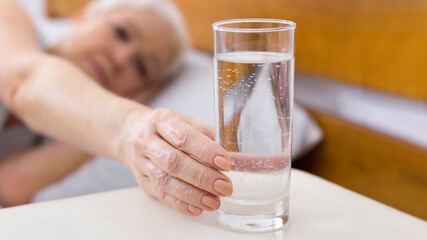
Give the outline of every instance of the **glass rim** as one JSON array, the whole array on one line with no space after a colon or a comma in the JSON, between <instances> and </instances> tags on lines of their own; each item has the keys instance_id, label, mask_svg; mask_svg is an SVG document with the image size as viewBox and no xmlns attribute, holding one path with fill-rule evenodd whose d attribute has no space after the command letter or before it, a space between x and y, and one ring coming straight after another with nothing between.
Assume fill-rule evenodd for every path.
<instances>
[{"instance_id":1,"label":"glass rim","mask_svg":"<svg viewBox=\"0 0 427 240\"><path fill-rule=\"evenodd\" d=\"M260 18L247 18L243 19L236 19L224 20L216 22L212 24L213 29L218 31L235 32L245 32L249 33L256 32L266 32L279 31L292 30L296 28L296 24L294 22L287 20L276 19ZM228 27L223 27L220 25L235 23L245 23L245 22L249 23L251 22L255 23L256 22L263 23L261 22L272 23L276 23L285 24L285 26L274 27L262 28L250 28Z\"/></svg>"}]
</instances>

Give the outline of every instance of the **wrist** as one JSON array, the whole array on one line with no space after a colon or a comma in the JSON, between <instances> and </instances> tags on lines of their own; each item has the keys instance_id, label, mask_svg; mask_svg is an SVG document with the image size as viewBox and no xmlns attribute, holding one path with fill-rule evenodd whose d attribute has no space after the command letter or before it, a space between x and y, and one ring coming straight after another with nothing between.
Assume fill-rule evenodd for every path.
<instances>
[{"instance_id":1,"label":"wrist","mask_svg":"<svg viewBox=\"0 0 427 240\"><path fill-rule=\"evenodd\" d=\"M133 148L133 142L136 138L138 133L141 133L141 130L144 126L144 122L147 117L152 110L145 106L129 100L125 100L131 102L133 106L129 108L123 116L125 116L120 124L120 130L117 137L116 147L117 151L116 159L128 166L129 166L129 160L131 159Z\"/></svg>"}]
</instances>

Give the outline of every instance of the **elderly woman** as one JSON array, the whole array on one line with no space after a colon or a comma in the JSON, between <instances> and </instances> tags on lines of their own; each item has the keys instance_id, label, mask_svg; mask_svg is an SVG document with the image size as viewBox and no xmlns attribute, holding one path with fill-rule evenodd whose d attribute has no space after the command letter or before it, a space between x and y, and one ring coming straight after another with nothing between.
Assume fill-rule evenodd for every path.
<instances>
[{"instance_id":1,"label":"elderly woman","mask_svg":"<svg viewBox=\"0 0 427 240\"><path fill-rule=\"evenodd\" d=\"M177 68L186 43L182 20L176 8L170 2L157 0L102 0L92 3L82 12L73 18L73 30L69 36L47 51L39 45L36 31L25 12L13 0L2 0L0 4L0 125L0 205L7 206L26 202L36 190L49 183L60 178L91 157L88 153L103 155L124 163L130 168L139 184L145 191L178 210L189 215L200 215L203 210L217 210L220 204L218 196L229 196L232 192L232 182L218 170L228 171L231 167L230 158L222 147L213 141L213 131L211 127L178 113L165 109L153 110L132 100L142 101L150 96L159 83ZM48 136L59 141L40 146L34 144L34 139L26 130L16 129L20 121L34 132Z\"/></svg>"}]
</instances>

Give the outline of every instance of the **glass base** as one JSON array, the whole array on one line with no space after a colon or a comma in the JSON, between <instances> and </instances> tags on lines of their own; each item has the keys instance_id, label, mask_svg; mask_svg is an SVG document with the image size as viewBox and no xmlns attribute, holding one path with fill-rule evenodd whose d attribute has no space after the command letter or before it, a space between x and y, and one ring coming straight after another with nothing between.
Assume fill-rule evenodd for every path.
<instances>
[{"instance_id":1,"label":"glass base","mask_svg":"<svg viewBox=\"0 0 427 240\"><path fill-rule=\"evenodd\" d=\"M275 231L283 229L285 225L288 221L288 214L283 215L279 216L269 216L265 215L261 216L245 216L231 215L218 211L218 219L219 223L228 228L235 231L244 232L250 232L255 233L268 232Z\"/></svg>"}]
</instances>

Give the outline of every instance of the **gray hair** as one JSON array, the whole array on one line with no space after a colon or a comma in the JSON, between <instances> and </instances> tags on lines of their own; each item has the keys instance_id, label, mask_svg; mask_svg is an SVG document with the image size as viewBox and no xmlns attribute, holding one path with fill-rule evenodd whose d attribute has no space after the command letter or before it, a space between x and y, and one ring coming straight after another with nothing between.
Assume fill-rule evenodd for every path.
<instances>
[{"instance_id":1,"label":"gray hair","mask_svg":"<svg viewBox=\"0 0 427 240\"><path fill-rule=\"evenodd\" d=\"M171 25L176 42L176 50L174 55L170 61L168 66L165 71L160 74L162 79L169 77L178 70L182 63L184 53L188 46L188 35L185 23L180 12L174 4L168 0L95 0L90 3L87 9L89 14L93 14L97 13L106 12L115 8L123 6L129 6L152 10L165 20Z\"/></svg>"}]
</instances>

